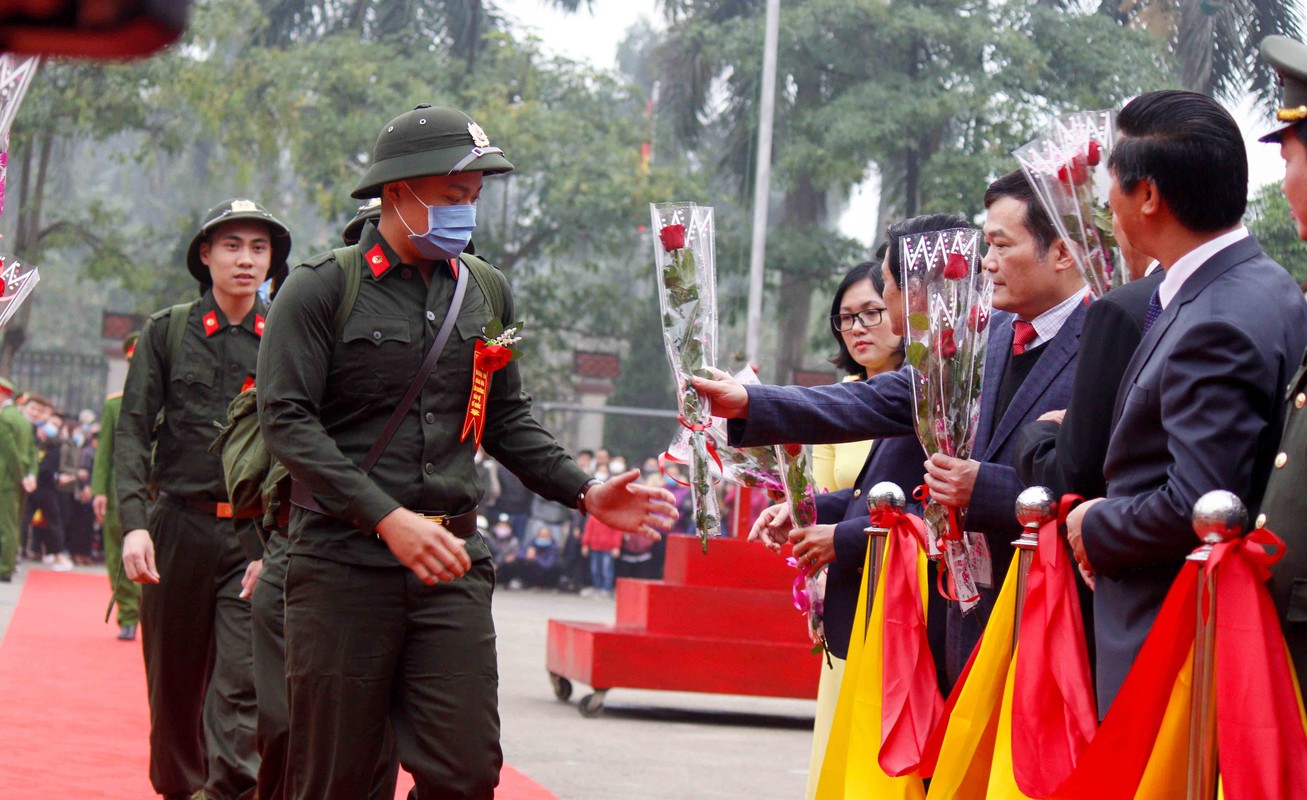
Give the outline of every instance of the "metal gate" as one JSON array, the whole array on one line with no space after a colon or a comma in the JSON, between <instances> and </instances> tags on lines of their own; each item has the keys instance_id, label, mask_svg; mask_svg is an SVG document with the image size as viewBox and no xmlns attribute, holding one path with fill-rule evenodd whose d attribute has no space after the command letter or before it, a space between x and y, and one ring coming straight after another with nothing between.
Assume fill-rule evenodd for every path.
<instances>
[{"instance_id":1,"label":"metal gate","mask_svg":"<svg viewBox=\"0 0 1307 800\"><path fill-rule=\"evenodd\" d=\"M55 351L37 351L22 349L16 355L13 374L9 377L21 391L32 392L49 397L57 409L74 415L83 409L90 409L98 415L103 407L108 366L106 358L102 355L89 355Z\"/></svg>"}]
</instances>

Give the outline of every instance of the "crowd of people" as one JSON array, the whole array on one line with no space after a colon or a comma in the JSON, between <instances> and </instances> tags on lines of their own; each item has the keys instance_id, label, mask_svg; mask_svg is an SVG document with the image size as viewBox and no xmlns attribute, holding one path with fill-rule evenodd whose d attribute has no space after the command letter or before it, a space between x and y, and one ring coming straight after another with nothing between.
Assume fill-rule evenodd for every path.
<instances>
[{"instance_id":1,"label":"crowd of people","mask_svg":"<svg viewBox=\"0 0 1307 800\"><path fill-rule=\"evenodd\" d=\"M85 409L75 415L59 409L45 396L31 391L19 392L11 381L0 377L0 404L12 410L0 444L0 456L14 479L0 495L17 518L16 524L5 524L0 549L0 582L12 581L16 560L23 559L44 564L57 571L70 571L73 566L104 562L102 533L93 506L92 471L102 428L94 412Z\"/></svg>"},{"instance_id":2,"label":"crowd of people","mask_svg":"<svg viewBox=\"0 0 1307 800\"><path fill-rule=\"evenodd\" d=\"M612 599L617 577L661 579L667 541L613 528L577 510L534 494L508 469L480 451L476 461L484 489L482 506L485 511L483 531L493 556L500 584L510 589L556 590ZM640 467L640 482L668 490L673 495L680 514L669 532L688 533L690 494L677 464L663 464L651 456ZM626 459L603 448L595 450L583 449L575 454L576 465L600 480L627 471Z\"/></svg>"}]
</instances>

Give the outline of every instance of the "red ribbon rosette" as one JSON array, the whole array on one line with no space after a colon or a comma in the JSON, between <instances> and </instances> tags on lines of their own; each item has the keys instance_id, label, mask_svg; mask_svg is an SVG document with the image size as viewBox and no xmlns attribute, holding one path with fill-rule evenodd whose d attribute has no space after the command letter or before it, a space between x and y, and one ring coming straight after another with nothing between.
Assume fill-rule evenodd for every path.
<instances>
[{"instance_id":1,"label":"red ribbon rosette","mask_svg":"<svg viewBox=\"0 0 1307 800\"><path fill-rule=\"evenodd\" d=\"M479 448L483 433L487 414L488 394L492 373L506 366L513 359L513 351L508 347L479 340L476 343L471 395L459 441L465 441L469 433L473 434L474 442Z\"/></svg>"}]
</instances>

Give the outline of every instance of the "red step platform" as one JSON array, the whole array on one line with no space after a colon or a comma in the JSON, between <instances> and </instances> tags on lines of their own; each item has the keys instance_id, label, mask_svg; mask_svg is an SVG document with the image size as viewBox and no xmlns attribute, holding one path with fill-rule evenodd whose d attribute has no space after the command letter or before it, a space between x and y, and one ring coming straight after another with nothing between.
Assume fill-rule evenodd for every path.
<instances>
[{"instance_id":1,"label":"red step platform","mask_svg":"<svg viewBox=\"0 0 1307 800\"><path fill-rule=\"evenodd\" d=\"M581 712L589 717L601 711L605 693L612 687L809 699L816 698L820 655L813 655L804 618L792 605L791 588L797 572L761 545L734 538L711 539L707 555L702 554L698 537L675 535L668 538L663 581L620 579L616 586L616 620L615 625L549 620L547 665L556 694L563 701L571 696L571 680L590 685L596 692L581 701Z\"/></svg>"}]
</instances>

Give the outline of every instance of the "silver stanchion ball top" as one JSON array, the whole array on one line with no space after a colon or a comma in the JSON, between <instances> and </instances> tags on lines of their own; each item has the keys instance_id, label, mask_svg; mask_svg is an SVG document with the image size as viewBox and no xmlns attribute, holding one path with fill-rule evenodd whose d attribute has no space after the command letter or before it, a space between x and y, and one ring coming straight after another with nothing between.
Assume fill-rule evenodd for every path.
<instances>
[{"instance_id":1,"label":"silver stanchion ball top","mask_svg":"<svg viewBox=\"0 0 1307 800\"><path fill-rule=\"evenodd\" d=\"M869 511L873 512L889 508L901 510L905 507L906 499L903 491L896 483L884 481L874 485L868 494L866 502Z\"/></svg>"},{"instance_id":2,"label":"silver stanchion ball top","mask_svg":"<svg viewBox=\"0 0 1307 800\"><path fill-rule=\"evenodd\" d=\"M1022 527L1041 526L1046 522L1055 518L1057 514L1057 500L1052 491L1046 487L1034 486L1023 490L1018 496L1015 506L1015 515Z\"/></svg>"},{"instance_id":3,"label":"silver stanchion ball top","mask_svg":"<svg viewBox=\"0 0 1307 800\"><path fill-rule=\"evenodd\" d=\"M1204 543L1214 544L1243 535L1247 527L1248 516L1246 507L1237 495L1231 492L1223 490L1215 490L1205 494L1195 503L1192 518L1193 526L1196 534Z\"/></svg>"}]
</instances>

